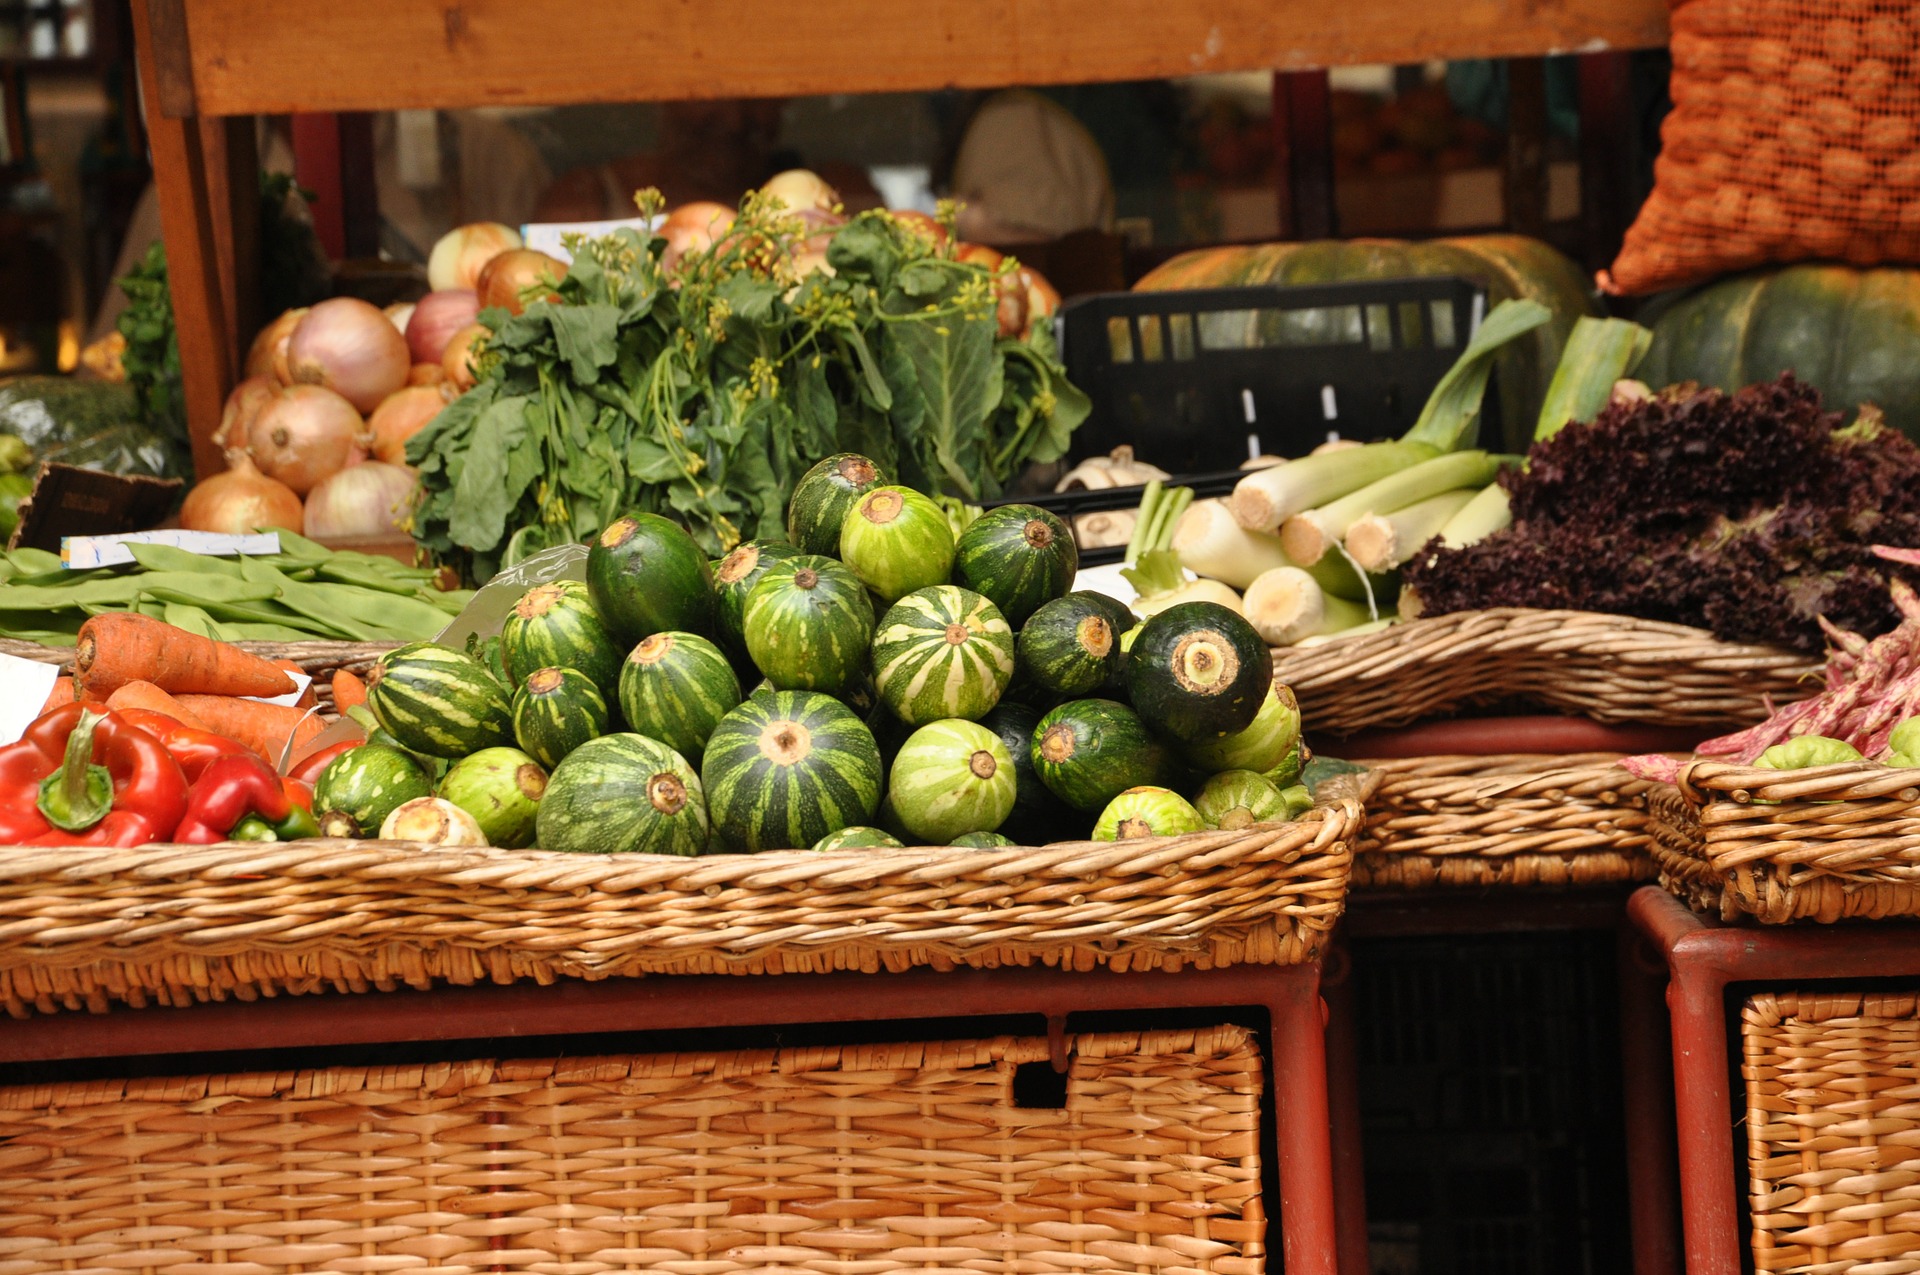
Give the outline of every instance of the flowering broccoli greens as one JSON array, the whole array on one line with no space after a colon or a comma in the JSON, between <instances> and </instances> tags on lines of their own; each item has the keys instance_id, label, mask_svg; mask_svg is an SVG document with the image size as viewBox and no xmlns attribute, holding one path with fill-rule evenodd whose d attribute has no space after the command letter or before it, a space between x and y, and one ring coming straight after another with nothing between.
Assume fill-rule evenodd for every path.
<instances>
[{"instance_id":1,"label":"flowering broccoli greens","mask_svg":"<svg viewBox=\"0 0 1920 1275\"><path fill-rule=\"evenodd\" d=\"M901 483L974 501L995 496L1026 463L1060 459L1089 405L1067 381L1044 323L1022 340L998 336L994 273L948 257L936 243L883 213L864 213L834 233L826 256L835 272L798 275L793 263L807 229L778 205L750 195L733 230L706 252L689 254L669 273L662 265L663 240L632 230L570 243L574 263L557 288L562 304L532 303L520 316L490 309L482 379L409 442L408 459L420 469L423 499L413 522L417 540L483 578L541 548L587 538L623 513L646 510L676 517L716 556L744 538L782 535L785 495L812 463L843 450L871 456Z\"/></svg>"}]
</instances>

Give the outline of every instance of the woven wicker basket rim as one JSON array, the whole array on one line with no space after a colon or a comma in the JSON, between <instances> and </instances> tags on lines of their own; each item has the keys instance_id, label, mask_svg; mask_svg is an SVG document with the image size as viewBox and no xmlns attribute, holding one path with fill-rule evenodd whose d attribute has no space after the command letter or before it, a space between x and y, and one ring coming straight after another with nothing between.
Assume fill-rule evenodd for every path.
<instances>
[{"instance_id":1,"label":"woven wicker basket rim","mask_svg":"<svg viewBox=\"0 0 1920 1275\"><path fill-rule=\"evenodd\" d=\"M1785 770L1695 760L1682 767L1673 785L1682 797L1697 808L1721 798L1747 804L1763 802L1813 801L1821 802L1866 799L1903 798L1920 803L1920 769L1892 767L1870 762L1852 762L1820 767Z\"/></svg>"}]
</instances>

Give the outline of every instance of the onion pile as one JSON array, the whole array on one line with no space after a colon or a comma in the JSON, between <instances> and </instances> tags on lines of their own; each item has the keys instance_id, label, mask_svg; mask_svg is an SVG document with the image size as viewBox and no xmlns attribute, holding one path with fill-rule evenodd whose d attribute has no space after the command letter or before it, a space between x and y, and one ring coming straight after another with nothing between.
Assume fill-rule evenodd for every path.
<instances>
[{"instance_id":1,"label":"onion pile","mask_svg":"<svg viewBox=\"0 0 1920 1275\"><path fill-rule=\"evenodd\" d=\"M336 393L317 385L292 385L279 390L254 419L246 440L249 454L261 472L303 495L346 466L364 459L365 424L353 405Z\"/></svg>"},{"instance_id":2,"label":"onion pile","mask_svg":"<svg viewBox=\"0 0 1920 1275\"><path fill-rule=\"evenodd\" d=\"M361 413L371 411L383 398L405 385L411 361L406 340L387 315L367 302L349 296L324 301L311 308L293 329L287 345L287 362L292 381L322 386L337 393Z\"/></svg>"},{"instance_id":3,"label":"onion pile","mask_svg":"<svg viewBox=\"0 0 1920 1275\"><path fill-rule=\"evenodd\" d=\"M304 513L304 534L317 539L375 538L404 533L417 489L414 474L404 467L374 460L347 466L326 479L308 495Z\"/></svg>"},{"instance_id":4,"label":"onion pile","mask_svg":"<svg viewBox=\"0 0 1920 1275\"><path fill-rule=\"evenodd\" d=\"M234 535L249 534L260 528L284 528L290 530L303 526L303 512L301 498L284 484L262 475L244 450L235 446L226 453L229 469L198 483L186 497L179 516L183 529Z\"/></svg>"}]
</instances>

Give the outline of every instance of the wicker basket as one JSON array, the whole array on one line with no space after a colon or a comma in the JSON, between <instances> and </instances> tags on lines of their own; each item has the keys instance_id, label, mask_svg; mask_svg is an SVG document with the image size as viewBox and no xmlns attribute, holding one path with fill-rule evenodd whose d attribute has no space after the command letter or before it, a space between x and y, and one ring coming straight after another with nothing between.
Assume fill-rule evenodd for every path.
<instances>
[{"instance_id":1,"label":"wicker basket","mask_svg":"<svg viewBox=\"0 0 1920 1275\"><path fill-rule=\"evenodd\" d=\"M1645 794L1653 786L1618 767L1618 753L1439 756L1365 762L1381 779L1367 803L1367 822L1357 842L1353 881L1355 888L1415 888L1432 886L1574 888L1651 880L1655 869L1644 851L1649 842Z\"/></svg>"},{"instance_id":2,"label":"wicker basket","mask_svg":"<svg viewBox=\"0 0 1920 1275\"><path fill-rule=\"evenodd\" d=\"M1920 916L1920 771L1858 763L1785 772L1698 761L1682 769L1677 785L1659 784L1648 797L1660 882L1698 912L1717 912L1728 921L1745 914L1766 923Z\"/></svg>"},{"instance_id":3,"label":"wicker basket","mask_svg":"<svg viewBox=\"0 0 1920 1275\"><path fill-rule=\"evenodd\" d=\"M314 689L323 709L332 711L330 676L333 672L344 669L363 676L382 655L395 648L393 643L354 643L334 641L269 642L242 641L232 644L268 659L292 661L314 678ZM0 639L0 653L38 662L67 666L73 657L72 647L54 647L11 639Z\"/></svg>"},{"instance_id":4,"label":"wicker basket","mask_svg":"<svg viewBox=\"0 0 1920 1275\"><path fill-rule=\"evenodd\" d=\"M1920 1271L1920 1000L1914 993L1774 992L1747 998L1742 1013L1743 1076L1745 1081L1753 1263L1759 1275L1898 1275Z\"/></svg>"},{"instance_id":5,"label":"wicker basket","mask_svg":"<svg viewBox=\"0 0 1920 1275\"><path fill-rule=\"evenodd\" d=\"M1450 714L1463 707L1515 700L1608 722L1707 727L1765 717L1767 696L1793 696L1801 679L1817 671L1819 663L1803 653L1719 642L1700 629L1586 612L1505 608L1420 619L1364 636L1275 652L1276 677L1293 689L1310 730L1336 737Z\"/></svg>"},{"instance_id":6,"label":"wicker basket","mask_svg":"<svg viewBox=\"0 0 1920 1275\"><path fill-rule=\"evenodd\" d=\"M0 848L0 1003L11 1015L304 992L679 973L752 974L1036 964L1121 970L1296 963L1314 958L1343 908L1366 780L1362 776L1323 784L1321 805L1297 822L1167 838L978 850L937 848L679 857L440 849L368 840L99 849Z\"/></svg>"},{"instance_id":7,"label":"wicker basket","mask_svg":"<svg viewBox=\"0 0 1920 1275\"><path fill-rule=\"evenodd\" d=\"M1265 1259L1259 1125L1262 1062L1249 1031L1222 1028L1072 1037L1063 1107L1013 1106L1015 1067L1048 1059L1047 1040L1024 1038L756 1052L487 1061L45 1085L0 1089L0 1268L10 1272L516 1271L737 1273L999 1271L1065 1275L1124 1270L1259 1275Z\"/></svg>"}]
</instances>

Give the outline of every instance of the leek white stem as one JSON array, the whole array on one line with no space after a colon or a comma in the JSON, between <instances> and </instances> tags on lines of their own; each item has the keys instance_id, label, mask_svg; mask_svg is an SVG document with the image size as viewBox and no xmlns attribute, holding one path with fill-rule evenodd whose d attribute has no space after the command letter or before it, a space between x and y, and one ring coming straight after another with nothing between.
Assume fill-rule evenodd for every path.
<instances>
[{"instance_id":1,"label":"leek white stem","mask_svg":"<svg viewBox=\"0 0 1920 1275\"><path fill-rule=\"evenodd\" d=\"M1440 530L1439 535L1446 548L1461 548L1477 543L1510 525L1512 521L1509 493L1496 482L1488 486L1466 503Z\"/></svg>"},{"instance_id":2,"label":"leek white stem","mask_svg":"<svg viewBox=\"0 0 1920 1275\"><path fill-rule=\"evenodd\" d=\"M1250 530L1271 532L1292 516L1352 493L1386 476L1438 454L1436 449L1423 444L1388 441L1307 456L1289 463L1249 473L1235 487L1230 506L1236 519Z\"/></svg>"},{"instance_id":3,"label":"leek white stem","mask_svg":"<svg viewBox=\"0 0 1920 1275\"><path fill-rule=\"evenodd\" d=\"M1265 570L1292 564L1282 550L1278 539L1270 534L1249 530L1241 526L1221 500L1196 501L1182 517L1173 532L1172 548L1179 553L1182 563L1197 573L1217 579L1242 590Z\"/></svg>"},{"instance_id":4,"label":"leek white stem","mask_svg":"<svg viewBox=\"0 0 1920 1275\"><path fill-rule=\"evenodd\" d=\"M1398 622L1390 617L1373 621L1335 632L1318 634L1305 638L1294 644L1298 647L1307 648L1323 645L1333 641L1362 636L1383 631Z\"/></svg>"},{"instance_id":5,"label":"leek white stem","mask_svg":"<svg viewBox=\"0 0 1920 1275\"><path fill-rule=\"evenodd\" d=\"M1436 495L1462 487L1479 487L1491 481L1505 459L1480 451L1466 451L1438 456L1406 467L1320 507L1290 517L1281 528L1281 546L1297 565L1310 566L1318 562L1334 541L1343 539L1355 521L1368 514L1387 515Z\"/></svg>"},{"instance_id":6,"label":"leek white stem","mask_svg":"<svg viewBox=\"0 0 1920 1275\"><path fill-rule=\"evenodd\" d=\"M1290 645L1305 637L1347 629L1372 620L1366 608L1326 594L1308 572L1297 567L1278 567L1263 574L1250 584L1242 600L1246 617L1264 640L1273 645Z\"/></svg>"},{"instance_id":7,"label":"leek white stem","mask_svg":"<svg viewBox=\"0 0 1920 1275\"><path fill-rule=\"evenodd\" d=\"M1356 520L1348 530L1345 542L1348 551L1359 565L1371 572L1385 571L1399 565L1435 536L1477 493L1470 489L1461 489L1425 499L1388 515L1368 514Z\"/></svg>"}]
</instances>

